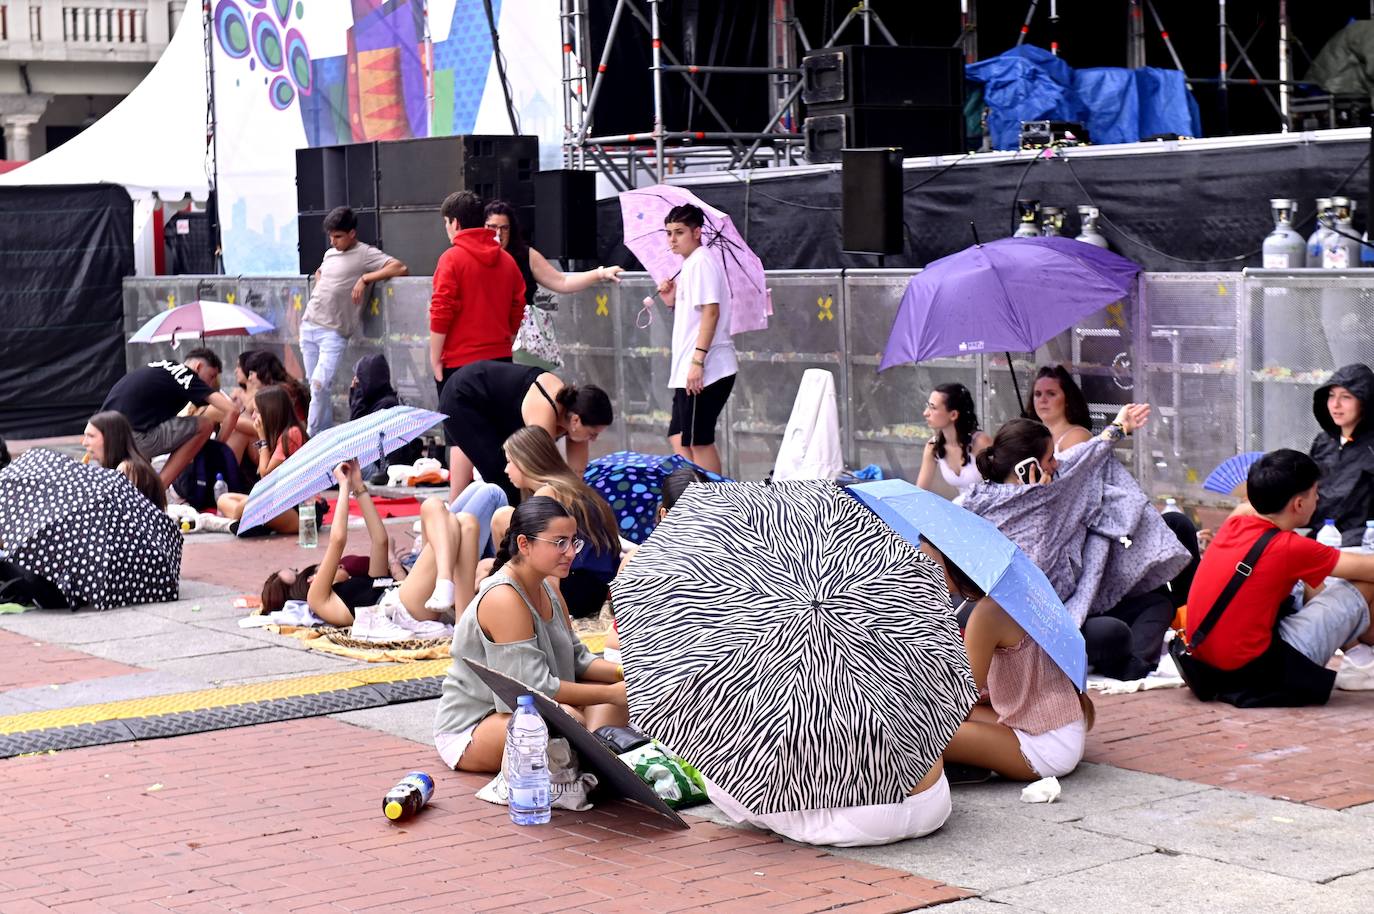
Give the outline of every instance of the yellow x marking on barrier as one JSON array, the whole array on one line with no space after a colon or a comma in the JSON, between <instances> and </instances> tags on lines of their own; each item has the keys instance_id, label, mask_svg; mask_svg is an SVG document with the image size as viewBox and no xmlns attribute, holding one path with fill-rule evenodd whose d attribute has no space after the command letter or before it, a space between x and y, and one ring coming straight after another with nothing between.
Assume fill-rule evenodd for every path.
<instances>
[{"instance_id":1,"label":"yellow x marking on barrier","mask_svg":"<svg viewBox=\"0 0 1374 914\"><path fill-rule=\"evenodd\" d=\"M232 292L226 294L226 302L232 305L236 303L236 294Z\"/></svg>"},{"instance_id":2,"label":"yellow x marking on barrier","mask_svg":"<svg viewBox=\"0 0 1374 914\"><path fill-rule=\"evenodd\" d=\"M175 293L168 293L167 298L167 309L170 310L175 307Z\"/></svg>"},{"instance_id":3,"label":"yellow x marking on barrier","mask_svg":"<svg viewBox=\"0 0 1374 914\"><path fill-rule=\"evenodd\" d=\"M818 297L817 303L820 310L817 317L819 321L829 320L834 321L833 306L833 296L827 296Z\"/></svg>"},{"instance_id":4,"label":"yellow x marking on barrier","mask_svg":"<svg viewBox=\"0 0 1374 914\"><path fill-rule=\"evenodd\" d=\"M598 316L609 316L608 302L609 298L607 294L599 294L595 296L596 306L595 314Z\"/></svg>"},{"instance_id":5,"label":"yellow x marking on barrier","mask_svg":"<svg viewBox=\"0 0 1374 914\"><path fill-rule=\"evenodd\" d=\"M375 296L371 299L370 310L371 315L376 316L380 315L380 299Z\"/></svg>"},{"instance_id":6,"label":"yellow x marking on barrier","mask_svg":"<svg viewBox=\"0 0 1374 914\"><path fill-rule=\"evenodd\" d=\"M292 297L293 301L294 310L298 311L302 311L302 294L298 292L295 292Z\"/></svg>"}]
</instances>

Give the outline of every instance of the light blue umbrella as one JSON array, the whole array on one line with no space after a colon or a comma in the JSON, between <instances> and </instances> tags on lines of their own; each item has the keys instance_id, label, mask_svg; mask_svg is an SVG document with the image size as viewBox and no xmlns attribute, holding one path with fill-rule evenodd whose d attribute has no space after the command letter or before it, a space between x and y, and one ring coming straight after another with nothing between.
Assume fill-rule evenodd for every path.
<instances>
[{"instance_id":1,"label":"light blue umbrella","mask_svg":"<svg viewBox=\"0 0 1374 914\"><path fill-rule=\"evenodd\" d=\"M850 485L847 490L914 546L924 536L994 600L1039 644L1081 692L1086 684L1086 649L1082 634L1043 572L1009 539L990 522L933 493L921 489L902 479Z\"/></svg>"},{"instance_id":2,"label":"light blue umbrella","mask_svg":"<svg viewBox=\"0 0 1374 914\"><path fill-rule=\"evenodd\" d=\"M333 472L338 464L353 458L365 463L380 459L447 419L442 413L402 405L388 408L320 432L273 471L255 485L248 499L238 528L240 533L263 524L336 485Z\"/></svg>"}]
</instances>

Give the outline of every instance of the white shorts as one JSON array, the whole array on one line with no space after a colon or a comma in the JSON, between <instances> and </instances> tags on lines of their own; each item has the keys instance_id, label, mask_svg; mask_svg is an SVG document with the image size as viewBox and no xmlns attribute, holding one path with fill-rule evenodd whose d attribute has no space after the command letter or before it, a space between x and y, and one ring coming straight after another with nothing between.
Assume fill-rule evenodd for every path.
<instances>
[{"instance_id":1,"label":"white shorts","mask_svg":"<svg viewBox=\"0 0 1374 914\"><path fill-rule=\"evenodd\" d=\"M1086 730L1085 722L1081 719L1072 723L1045 733L1033 735L1013 728L1023 756L1035 773L1042 777L1060 777L1071 773L1082 759L1085 750Z\"/></svg>"},{"instance_id":2,"label":"white shorts","mask_svg":"<svg viewBox=\"0 0 1374 914\"><path fill-rule=\"evenodd\" d=\"M846 847L879 845L927 835L939 829L949 817L951 808L949 784L943 773L935 785L899 803L772 813L756 816L705 778L708 795L713 803L733 820L769 830L799 843Z\"/></svg>"},{"instance_id":3,"label":"white shorts","mask_svg":"<svg viewBox=\"0 0 1374 914\"><path fill-rule=\"evenodd\" d=\"M446 766L452 770L457 770L459 762L473 739L476 729L480 725L480 721L459 732L455 733L436 733L434 737L436 748Z\"/></svg>"}]
</instances>

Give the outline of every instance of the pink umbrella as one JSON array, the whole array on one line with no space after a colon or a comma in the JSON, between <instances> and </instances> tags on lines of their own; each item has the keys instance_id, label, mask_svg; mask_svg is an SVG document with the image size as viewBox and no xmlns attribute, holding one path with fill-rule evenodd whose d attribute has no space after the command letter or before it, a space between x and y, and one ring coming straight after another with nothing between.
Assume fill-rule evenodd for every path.
<instances>
[{"instance_id":1,"label":"pink umbrella","mask_svg":"<svg viewBox=\"0 0 1374 914\"><path fill-rule=\"evenodd\" d=\"M175 344L178 340L223 335L252 335L273 330L275 325L248 309L224 302L201 300L160 312L150 319L130 338L129 342L152 343L170 341Z\"/></svg>"},{"instance_id":2,"label":"pink umbrella","mask_svg":"<svg viewBox=\"0 0 1374 914\"><path fill-rule=\"evenodd\" d=\"M720 259L731 295L730 334L766 329L773 310L763 266L758 257L743 240L728 214L705 203L683 188L668 184L621 192L624 243L658 283L677 277L684 259L668 250L664 220L669 211L678 205L691 204L701 208L705 217L701 240L712 255Z\"/></svg>"}]
</instances>

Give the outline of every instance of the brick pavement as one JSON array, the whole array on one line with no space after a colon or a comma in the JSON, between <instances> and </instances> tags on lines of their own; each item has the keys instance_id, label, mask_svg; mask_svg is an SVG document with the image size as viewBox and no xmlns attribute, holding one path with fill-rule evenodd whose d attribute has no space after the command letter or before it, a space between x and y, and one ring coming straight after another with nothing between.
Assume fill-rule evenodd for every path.
<instances>
[{"instance_id":1,"label":"brick pavement","mask_svg":"<svg viewBox=\"0 0 1374 914\"><path fill-rule=\"evenodd\" d=\"M23 688L64 685L75 682L139 672L138 668L49 644L6 631L0 631L0 656L5 657L0 667L0 692Z\"/></svg>"},{"instance_id":2,"label":"brick pavement","mask_svg":"<svg viewBox=\"0 0 1374 914\"><path fill-rule=\"evenodd\" d=\"M698 821L689 831L671 830L635 807L615 803L584 813L556 812L551 826L521 829L509 824L505 808L488 805L472 796L484 778L443 771L431 748L329 719L310 719L147 742L17 758L0 762L0 791L9 825L0 841L0 911L245 912L396 910L545 912L730 914L736 912L879 914L907 911L967 896L966 891L769 837ZM415 767L435 773L438 788L431 807L410 823L390 824L380 814L381 797L400 776Z\"/></svg>"},{"instance_id":3,"label":"brick pavement","mask_svg":"<svg viewBox=\"0 0 1374 914\"><path fill-rule=\"evenodd\" d=\"M1374 802L1374 733L1368 724L1374 716L1374 692L1335 692L1325 707L1292 709L1238 709L1222 703L1202 703L1183 688L1107 697L1095 696L1098 722L1088 737L1087 760L1336 810Z\"/></svg>"}]
</instances>

